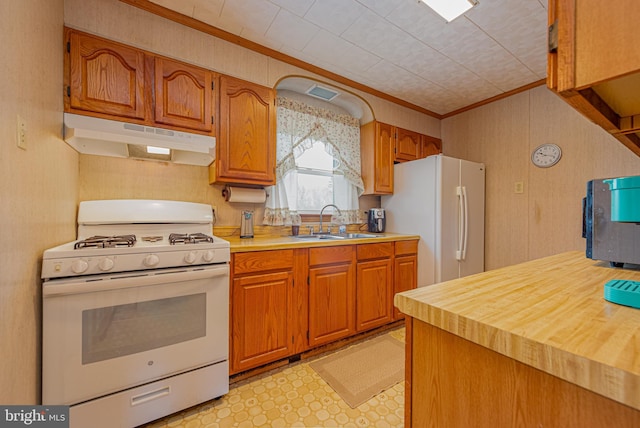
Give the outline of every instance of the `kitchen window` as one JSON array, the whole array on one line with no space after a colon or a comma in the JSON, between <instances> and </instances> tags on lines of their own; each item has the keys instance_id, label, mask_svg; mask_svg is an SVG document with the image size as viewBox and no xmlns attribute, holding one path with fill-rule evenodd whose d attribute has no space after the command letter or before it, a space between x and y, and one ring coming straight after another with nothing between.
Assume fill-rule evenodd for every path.
<instances>
[{"instance_id":1,"label":"kitchen window","mask_svg":"<svg viewBox=\"0 0 640 428\"><path fill-rule=\"evenodd\" d=\"M265 212L264 225L291 225L291 217L300 214L318 214L324 205L335 204L341 209L343 223L361 223L357 199L363 190L360 168L360 151L359 120L353 117L279 96L276 101L277 113L276 185L269 189Z\"/></svg>"},{"instance_id":2,"label":"kitchen window","mask_svg":"<svg viewBox=\"0 0 640 428\"><path fill-rule=\"evenodd\" d=\"M337 162L325 149L325 144L319 141L312 142L312 147L296 158L296 187L297 211L301 214L318 214L323 206L335 203L334 196L335 187L334 182L334 166ZM288 190L293 192L293 188Z\"/></svg>"}]
</instances>

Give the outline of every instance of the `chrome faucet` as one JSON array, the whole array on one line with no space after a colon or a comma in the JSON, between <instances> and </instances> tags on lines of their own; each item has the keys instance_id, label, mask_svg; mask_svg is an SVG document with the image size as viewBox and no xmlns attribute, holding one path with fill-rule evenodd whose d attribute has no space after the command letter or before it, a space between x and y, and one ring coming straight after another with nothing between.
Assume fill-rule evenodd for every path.
<instances>
[{"instance_id":1,"label":"chrome faucet","mask_svg":"<svg viewBox=\"0 0 640 428\"><path fill-rule=\"evenodd\" d=\"M320 216L319 233L323 233L323 229L322 225L323 219L323 212L327 207L331 207L335 208L338 212L339 215L341 215L341 211L340 210L336 205L332 204L327 204L322 208L320 212ZM329 234L330 232L330 225L329 227Z\"/></svg>"}]
</instances>

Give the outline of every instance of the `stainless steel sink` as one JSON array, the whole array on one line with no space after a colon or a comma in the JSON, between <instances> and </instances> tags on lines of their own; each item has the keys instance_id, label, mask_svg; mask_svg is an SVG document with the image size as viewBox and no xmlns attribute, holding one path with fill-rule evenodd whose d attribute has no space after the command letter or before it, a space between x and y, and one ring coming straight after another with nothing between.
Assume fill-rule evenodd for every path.
<instances>
[{"instance_id":1,"label":"stainless steel sink","mask_svg":"<svg viewBox=\"0 0 640 428\"><path fill-rule=\"evenodd\" d=\"M294 238L303 239L345 239L345 236L340 235L322 234L314 234L312 235L300 235L294 236Z\"/></svg>"},{"instance_id":2,"label":"stainless steel sink","mask_svg":"<svg viewBox=\"0 0 640 428\"><path fill-rule=\"evenodd\" d=\"M364 238L377 238L381 236L379 235L363 233L348 233L340 236L345 236L345 238L349 239L349 238L353 239Z\"/></svg>"},{"instance_id":3,"label":"stainless steel sink","mask_svg":"<svg viewBox=\"0 0 640 428\"><path fill-rule=\"evenodd\" d=\"M376 238L380 236L380 235L361 233L355 233L333 234L325 234L301 235L294 236L294 238L303 239L319 239L317 240L326 239L334 240L349 239L359 239Z\"/></svg>"}]
</instances>

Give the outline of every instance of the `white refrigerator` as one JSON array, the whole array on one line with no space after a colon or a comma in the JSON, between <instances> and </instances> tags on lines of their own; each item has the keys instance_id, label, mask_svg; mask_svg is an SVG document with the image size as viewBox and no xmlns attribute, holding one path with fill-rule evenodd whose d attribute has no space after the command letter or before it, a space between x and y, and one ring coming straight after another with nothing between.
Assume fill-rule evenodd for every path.
<instances>
[{"instance_id":1,"label":"white refrigerator","mask_svg":"<svg viewBox=\"0 0 640 428\"><path fill-rule=\"evenodd\" d=\"M484 164L438 155L394 165L394 194L381 197L382 206L385 210L387 232L421 235L418 247L418 286L420 287L484 271L484 232L485 168Z\"/></svg>"}]
</instances>

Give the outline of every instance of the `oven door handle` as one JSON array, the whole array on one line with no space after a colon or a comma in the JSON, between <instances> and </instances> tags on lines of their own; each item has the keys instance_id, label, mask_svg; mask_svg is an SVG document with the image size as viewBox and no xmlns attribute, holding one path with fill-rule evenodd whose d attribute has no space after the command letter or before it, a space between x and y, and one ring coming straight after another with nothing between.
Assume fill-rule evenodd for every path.
<instances>
[{"instance_id":1,"label":"oven door handle","mask_svg":"<svg viewBox=\"0 0 640 428\"><path fill-rule=\"evenodd\" d=\"M216 267L193 268L168 272L159 271L143 272L133 272L114 277L109 276L97 278L88 277L83 280L77 278L65 280L54 280L44 284L43 289L43 296L49 297L54 296L96 292L156 285L170 283L174 283L225 276L229 276L229 264L214 266ZM225 285L228 286L228 281L225 281Z\"/></svg>"}]
</instances>

